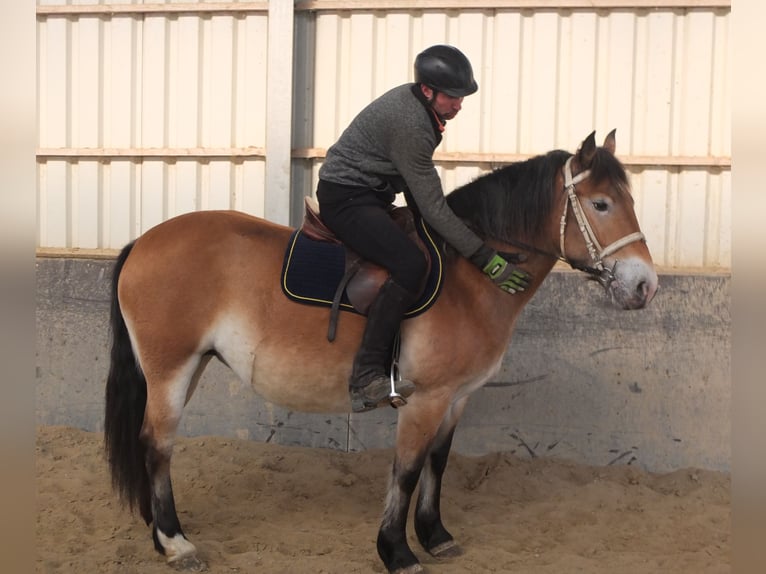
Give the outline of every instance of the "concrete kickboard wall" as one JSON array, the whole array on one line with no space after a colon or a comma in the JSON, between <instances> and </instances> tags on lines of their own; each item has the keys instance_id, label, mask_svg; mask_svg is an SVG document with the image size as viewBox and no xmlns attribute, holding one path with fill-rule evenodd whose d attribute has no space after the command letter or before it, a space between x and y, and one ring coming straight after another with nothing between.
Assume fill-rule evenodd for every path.
<instances>
[{"instance_id":1,"label":"concrete kickboard wall","mask_svg":"<svg viewBox=\"0 0 766 574\"><path fill-rule=\"evenodd\" d=\"M731 393L730 362L730 275L660 274L661 290L647 310L625 312L611 308L600 288L576 272L553 272L524 311L498 376L472 396L456 433L453 449L463 454L476 455L509 450L521 456L559 457L594 465L631 464L657 473L691 466L726 471L730 470L730 415ZM112 260L37 258L36 422L43 425L68 425L97 432L103 430L103 396L109 356L109 286ZM221 364L212 360L184 414L180 432L185 435L221 435L284 444L355 450L393 446L397 411L386 409L360 415L321 415L293 412L265 402Z\"/></svg>"}]
</instances>

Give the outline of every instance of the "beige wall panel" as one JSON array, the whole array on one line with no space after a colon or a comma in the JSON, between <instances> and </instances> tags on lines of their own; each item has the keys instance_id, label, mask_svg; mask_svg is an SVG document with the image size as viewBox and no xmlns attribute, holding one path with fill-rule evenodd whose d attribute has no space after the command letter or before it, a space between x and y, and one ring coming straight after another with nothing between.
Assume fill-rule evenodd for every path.
<instances>
[{"instance_id":1,"label":"beige wall panel","mask_svg":"<svg viewBox=\"0 0 766 574\"><path fill-rule=\"evenodd\" d=\"M630 170L638 218L646 235L655 263L664 267L676 267L715 270L731 268L731 179L729 171L696 169L687 171L656 169L639 170Z\"/></svg>"},{"instance_id":2,"label":"beige wall panel","mask_svg":"<svg viewBox=\"0 0 766 574\"><path fill-rule=\"evenodd\" d=\"M263 158L173 158L173 150L204 149L261 148L265 146L267 68L266 64L267 18L264 12L230 14L204 13L49 16L38 19L39 148L65 151L64 156L41 158L38 194L38 244L43 247L117 249L151 227L172 216L199 209L237 208L257 214L263 214ZM116 150L113 155L98 157L99 150ZM152 153L141 158L145 149Z\"/></svg>"},{"instance_id":3,"label":"beige wall panel","mask_svg":"<svg viewBox=\"0 0 766 574\"><path fill-rule=\"evenodd\" d=\"M199 58L202 41L202 26L199 17L183 15L169 22L169 26L173 40L168 47L168 67L176 72L169 78L167 111L169 128L167 136L167 147L196 147L199 142L200 120L201 68Z\"/></svg>"},{"instance_id":4,"label":"beige wall panel","mask_svg":"<svg viewBox=\"0 0 766 574\"><path fill-rule=\"evenodd\" d=\"M68 209L67 202L69 178L67 163L62 161L50 161L40 165L38 169L38 204L37 208L38 226L38 238L39 244L48 246L65 247L70 245L67 232L67 219L66 214Z\"/></svg>"},{"instance_id":5,"label":"beige wall panel","mask_svg":"<svg viewBox=\"0 0 766 574\"><path fill-rule=\"evenodd\" d=\"M160 161L144 161L139 171L139 192L136 197L138 218L136 231L138 236L152 227L160 223L166 218L165 201L164 192L167 188L166 183L166 173L165 164Z\"/></svg>"},{"instance_id":6,"label":"beige wall panel","mask_svg":"<svg viewBox=\"0 0 766 574\"><path fill-rule=\"evenodd\" d=\"M439 13L424 11L393 15L380 12L348 13L320 12L317 17L317 43L323 56L316 62L315 147L328 148L358 111L371 100L393 86L412 79L412 60L427 45L443 42L457 44L473 62L481 91L465 100L460 116L449 124L439 152L480 152L529 155L559 148L574 151L585 136L595 129L600 142L610 129L617 128L618 156L668 157L670 165L653 167L630 166L640 222L651 238L658 264L665 266L716 269L730 267L729 169L673 167L674 156L698 156L704 166L707 156L730 157L728 42L728 10L538 11L499 9L495 10ZM463 165L445 164L440 171L447 192L480 174L488 164ZM380 66L381 54L389 56L391 29L403 31L384 73L368 70L370 61Z\"/></svg>"},{"instance_id":7,"label":"beige wall panel","mask_svg":"<svg viewBox=\"0 0 766 574\"><path fill-rule=\"evenodd\" d=\"M637 20L634 107L634 118L629 127L628 140L619 142L618 149L630 153L640 149L644 154L660 156L669 153L671 146L670 136L671 116L671 105L674 95L673 67L674 37L674 15L666 13L652 13Z\"/></svg>"},{"instance_id":8,"label":"beige wall panel","mask_svg":"<svg viewBox=\"0 0 766 574\"><path fill-rule=\"evenodd\" d=\"M711 175L710 180L710 192L711 202L708 210L709 228L714 231L706 235L706 258L705 267L730 269L732 265L732 194L731 171L722 171Z\"/></svg>"},{"instance_id":9,"label":"beige wall panel","mask_svg":"<svg viewBox=\"0 0 766 574\"><path fill-rule=\"evenodd\" d=\"M339 110L343 108L343 94L336 90L336 80L339 74L339 55L335 44L340 33L340 20L336 18L319 18L316 29L316 43L318 47L314 80L314 146L325 148L331 146L336 136L345 126L338 120Z\"/></svg>"},{"instance_id":10,"label":"beige wall panel","mask_svg":"<svg viewBox=\"0 0 766 574\"><path fill-rule=\"evenodd\" d=\"M111 148L135 147L138 134L136 119L139 84L138 63L135 58L137 37L141 24L133 18L113 18L103 24L103 53L104 73L103 82L102 145ZM55 147L52 142L41 142L42 146Z\"/></svg>"},{"instance_id":11,"label":"beige wall panel","mask_svg":"<svg viewBox=\"0 0 766 574\"><path fill-rule=\"evenodd\" d=\"M647 238L647 244L657 265L665 265L667 260L666 252L668 248L668 218L670 214L667 205L667 201L670 176L666 170L647 169L631 171L631 182L636 203L635 210L643 231Z\"/></svg>"},{"instance_id":12,"label":"beige wall panel","mask_svg":"<svg viewBox=\"0 0 766 574\"><path fill-rule=\"evenodd\" d=\"M39 165L38 194L38 242L41 246L90 249L116 249L168 218L192 211L208 209L235 209L256 214L264 209L263 160L231 162L227 159L198 162L190 159L173 162L156 159L141 161L81 161L49 160Z\"/></svg>"},{"instance_id":13,"label":"beige wall panel","mask_svg":"<svg viewBox=\"0 0 766 574\"><path fill-rule=\"evenodd\" d=\"M518 85L521 72L521 16L517 13L499 13L494 19L494 24L491 28L492 32L487 44L486 61L481 64L483 78L477 95L481 101L481 106L484 111L482 115L482 128L485 133L482 139L484 144L483 151L518 149L520 133L518 107Z\"/></svg>"},{"instance_id":14,"label":"beige wall panel","mask_svg":"<svg viewBox=\"0 0 766 574\"><path fill-rule=\"evenodd\" d=\"M726 268L731 264L730 110L729 9L524 10L505 7L480 10L320 10L314 14L312 45L296 51L298 57L316 50L310 107L314 132L303 145L322 151L330 146L358 111L382 92L413 78L412 61L422 48L440 42L458 44L473 62L480 91L465 100L461 115L449 125L439 152L535 155L558 147L572 151L594 128L600 141L612 127L617 129L618 157L651 157L647 165L630 165L639 217L660 266ZM266 148L268 74L288 74L289 70L267 70L268 17L266 11L150 13L38 16L39 147L48 150L75 150L61 156L49 155L39 160L39 246L115 249L161 220L190 210L229 207L264 215L264 157L181 157L188 150ZM439 165L447 192L493 167L479 160ZM699 157L699 168L673 165L676 157ZM138 150L126 155L88 156L90 150ZM45 6L65 6L64 0L46 1ZM321 157L312 165L313 187ZM704 165L723 160L724 168Z\"/></svg>"},{"instance_id":15,"label":"beige wall panel","mask_svg":"<svg viewBox=\"0 0 766 574\"><path fill-rule=\"evenodd\" d=\"M135 208L136 175L139 168L134 162L125 161L121 162L107 163L103 165L102 187L101 194L103 201L103 217L101 246L106 246L116 249L127 243L136 236L135 223L136 219Z\"/></svg>"},{"instance_id":16,"label":"beige wall panel","mask_svg":"<svg viewBox=\"0 0 766 574\"><path fill-rule=\"evenodd\" d=\"M38 25L38 105L40 146L65 147L69 145L67 129L69 115L67 95L67 81L70 71L67 55L67 51L69 22L64 18L47 21Z\"/></svg>"},{"instance_id":17,"label":"beige wall panel","mask_svg":"<svg viewBox=\"0 0 766 574\"><path fill-rule=\"evenodd\" d=\"M267 32L268 20L264 15L250 15L237 19L236 34L236 60L237 72L234 78L236 95L234 130L235 138L233 142L234 147L265 146L267 117L266 106L267 80L268 76L266 43L268 38Z\"/></svg>"}]
</instances>

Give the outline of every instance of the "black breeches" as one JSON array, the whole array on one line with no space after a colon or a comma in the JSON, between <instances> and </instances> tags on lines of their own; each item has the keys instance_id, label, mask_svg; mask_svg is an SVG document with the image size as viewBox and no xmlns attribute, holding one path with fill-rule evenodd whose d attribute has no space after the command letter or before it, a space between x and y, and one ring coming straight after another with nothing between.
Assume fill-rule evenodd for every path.
<instances>
[{"instance_id":1,"label":"black breeches","mask_svg":"<svg viewBox=\"0 0 766 574\"><path fill-rule=\"evenodd\" d=\"M373 191L353 193L338 201L323 202L321 190L325 183L321 181L318 196L322 220L336 235L339 239L365 259L384 267L390 272L392 280L411 293L416 294L422 286L422 281L427 271L427 261L420 249L394 221L389 213L393 206Z\"/></svg>"}]
</instances>

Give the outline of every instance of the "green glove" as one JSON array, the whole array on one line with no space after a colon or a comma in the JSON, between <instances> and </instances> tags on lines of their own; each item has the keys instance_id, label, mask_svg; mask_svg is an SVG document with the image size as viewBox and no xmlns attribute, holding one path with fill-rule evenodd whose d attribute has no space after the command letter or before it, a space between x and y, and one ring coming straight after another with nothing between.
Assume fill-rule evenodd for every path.
<instances>
[{"instance_id":1,"label":"green glove","mask_svg":"<svg viewBox=\"0 0 766 574\"><path fill-rule=\"evenodd\" d=\"M483 267L482 271L489 276L491 280L503 290L511 294L524 291L528 285L531 277L527 272L511 264L499 254L495 253Z\"/></svg>"}]
</instances>

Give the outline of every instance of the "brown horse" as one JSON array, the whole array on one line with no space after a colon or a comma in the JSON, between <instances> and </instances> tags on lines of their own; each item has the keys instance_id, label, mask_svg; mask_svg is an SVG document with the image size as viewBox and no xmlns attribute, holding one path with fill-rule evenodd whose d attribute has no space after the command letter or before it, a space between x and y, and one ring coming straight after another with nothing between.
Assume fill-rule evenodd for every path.
<instances>
[{"instance_id":1,"label":"brown horse","mask_svg":"<svg viewBox=\"0 0 766 574\"><path fill-rule=\"evenodd\" d=\"M365 320L360 314L345 313L335 341L326 339L328 310L291 301L280 290L280 271L292 229L235 211L208 211L181 215L157 226L123 249L116 263L113 280L111 365L106 387L105 446L114 487L131 509L137 506L148 525L153 522L154 545L174 566L194 570L204 568L192 543L184 535L176 513L171 485L170 466L174 437L183 411L209 358L216 356L267 400L297 411L348 412L350 407L347 383ZM624 309L642 309L653 297L659 281L636 219L627 174L614 154L614 130L598 148L592 133L574 154L558 150L493 171L446 196L456 214L498 250L523 254L521 265L534 277L529 290L513 295L501 291L470 263L446 247L442 293L429 311L404 321L401 331L400 373L416 383L416 391L398 411L396 453L377 542L378 553L389 572L407 573L423 571L406 538L406 523L414 488L421 483L413 521L417 538L426 551L438 557L456 556L460 550L440 518L440 492L453 434L470 395L499 370L520 313L559 258L590 274L603 286L615 305Z\"/></svg>"}]
</instances>

